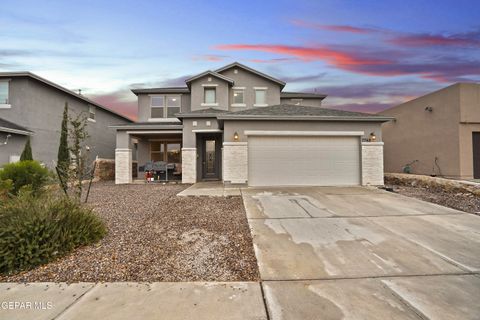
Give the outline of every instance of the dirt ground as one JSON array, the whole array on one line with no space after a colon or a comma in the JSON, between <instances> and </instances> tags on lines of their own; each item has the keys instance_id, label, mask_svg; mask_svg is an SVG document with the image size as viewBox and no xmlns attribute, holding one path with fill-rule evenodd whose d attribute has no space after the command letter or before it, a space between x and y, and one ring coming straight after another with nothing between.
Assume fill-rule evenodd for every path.
<instances>
[{"instance_id":1,"label":"dirt ground","mask_svg":"<svg viewBox=\"0 0 480 320\"><path fill-rule=\"evenodd\" d=\"M390 182L385 185L394 188L394 192L422 200L448 207L458 210L476 214L480 214L480 197L468 192L454 192L446 191L440 188L424 187L420 186L396 185Z\"/></svg>"},{"instance_id":2,"label":"dirt ground","mask_svg":"<svg viewBox=\"0 0 480 320\"><path fill-rule=\"evenodd\" d=\"M115 185L111 183L95 183L92 188L89 202L108 226L108 235L97 244L77 249L69 255L35 269L7 277L0 277L0 281L52 281L59 282L94 281L256 281L259 276L250 233L241 197L177 197L176 194L188 186L182 185Z\"/></svg>"}]
</instances>

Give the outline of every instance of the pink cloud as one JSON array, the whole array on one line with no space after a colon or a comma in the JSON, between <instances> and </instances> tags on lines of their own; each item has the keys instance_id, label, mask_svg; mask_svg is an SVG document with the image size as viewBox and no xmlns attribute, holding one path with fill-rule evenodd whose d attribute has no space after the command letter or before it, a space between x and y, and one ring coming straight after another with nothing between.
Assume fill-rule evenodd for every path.
<instances>
[{"instance_id":1,"label":"pink cloud","mask_svg":"<svg viewBox=\"0 0 480 320\"><path fill-rule=\"evenodd\" d=\"M216 62L220 61L224 61L229 56L221 55L216 55L210 54L208 55L201 55L193 57L193 60L204 61Z\"/></svg>"},{"instance_id":2,"label":"pink cloud","mask_svg":"<svg viewBox=\"0 0 480 320\"><path fill-rule=\"evenodd\" d=\"M319 30L324 30L338 32L344 32L351 33L364 34L368 33L375 32L375 30L370 28L358 27L347 25L326 25L315 23L310 22L303 20L295 19L291 20L292 24L302 27L307 28Z\"/></svg>"},{"instance_id":3,"label":"pink cloud","mask_svg":"<svg viewBox=\"0 0 480 320\"><path fill-rule=\"evenodd\" d=\"M122 92L114 92L114 93L98 95L91 96L91 99L96 102L112 110L133 120L137 120L137 104L136 100L125 100L122 96Z\"/></svg>"},{"instance_id":4,"label":"pink cloud","mask_svg":"<svg viewBox=\"0 0 480 320\"><path fill-rule=\"evenodd\" d=\"M450 36L431 34L413 34L409 35L399 35L392 38L387 41L399 46L416 47L443 46L456 46L461 47L480 46L480 39L474 36L470 36L454 35Z\"/></svg>"}]
</instances>

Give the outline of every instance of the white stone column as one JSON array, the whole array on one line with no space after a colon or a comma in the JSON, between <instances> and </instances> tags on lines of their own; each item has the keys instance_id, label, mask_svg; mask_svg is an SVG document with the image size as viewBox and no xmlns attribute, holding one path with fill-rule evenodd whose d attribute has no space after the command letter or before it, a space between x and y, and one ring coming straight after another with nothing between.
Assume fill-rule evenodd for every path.
<instances>
[{"instance_id":1,"label":"white stone column","mask_svg":"<svg viewBox=\"0 0 480 320\"><path fill-rule=\"evenodd\" d=\"M383 142L362 142L362 152L362 185L375 185L384 186L384 176L383 153Z\"/></svg>"},{"instance_id":2,"label":"white stone column","mask_svg":"<svg viewBox=\"0 0 480 320\"><path fill-rule=\"evenodd\" d=\"M196 183L197 177L197 148L182 148L182 183Z\"/></svg>"},{"instance_id":3,"label":"white stone column","mask_svg":"<svg viewBox=\"0 0 480 320\"><path fill-rule=\"evenodd\" d=\"M223 178L224 182L237 183L247 183L248 179L248 146L247 142L223 142Z\"/></svg>"},{"instance_id":4,"label":"white stone column","mask_svg":"<svg viewBox=\"0 0 480 320\"><path fill-rule=\"evenodd\" d=\"M115 151L115 184L125 184L132 183L132 150L128 148L116 148Z\"/></svg>"}]
</instances>

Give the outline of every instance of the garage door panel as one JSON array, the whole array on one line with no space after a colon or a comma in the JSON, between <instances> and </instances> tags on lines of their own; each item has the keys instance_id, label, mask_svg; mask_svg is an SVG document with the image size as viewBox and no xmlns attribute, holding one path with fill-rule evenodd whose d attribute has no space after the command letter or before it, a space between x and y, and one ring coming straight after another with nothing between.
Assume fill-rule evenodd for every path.
<instances>
[{"instance_id":1,"label":"garage door panel","mask_svg":"<svg viewBox=\"0 0 480 320\"><path fill-rule=\"evenodd\" d=\"M253 186L282 185L360 185L360 146L359 137L316 137L254 136L249 138L248 144L249 156L249 184Z\"/></svg>"}]
</instances>

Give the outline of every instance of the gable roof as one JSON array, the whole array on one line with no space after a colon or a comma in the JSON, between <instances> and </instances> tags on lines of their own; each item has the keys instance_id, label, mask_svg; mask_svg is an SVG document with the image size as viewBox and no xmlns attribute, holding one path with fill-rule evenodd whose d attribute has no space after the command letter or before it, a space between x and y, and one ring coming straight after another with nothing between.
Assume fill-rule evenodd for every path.
<instances>
[{"instance_id":1,"label":"gable roof","mask_svg":"<svg viewBox=\"0 0 480 320\"><path fill-rule=\"evenodd\" d=\"M297 92L281 92L280 94L280 98L291 98L310 99L323 99L328 96L325 94L309 93Z\"/></svg>"},{"instance_id":2,"label":"gable roof","mask_svg":"<svg viewBox=\"0 0 480 320\"><path fill-rule=\"evenodd\" d=\"M17 77L27 77L38 81L51 87L61 91L69 95L84 101L108 112L131 122L133 121L127 117L93 101L89 99L82 95L70 90L55 83L39 76L33 73L26 71L19 72L0 72L0 77L8 77L12 78Z\"/></svg>"},{"instance_id":3,"label":"gable roof","mask_svg":"<svg viewBox=\"0 0 480 320\"><path fill-rule=\"evenodd\" d=\"M219 73L228 69L235 67L241 68L255 74L259 76L267 79L273 82L277 83L281 86L281 90L286 84L285 82L270 76L254 69L242 64L238 62L234 62L230 64L215 70L215 72Z\"/></svg>"},{"instance_id":4,"label":"gable roof","mask_svg":"<svg viewBox=\"0 0 480 320\"><path fill-rule=\"evenodd\" d=\"M304 106L285 104L255 108L234 112L226 113L218 115L217 119L232 120L315 120L338 121L363 121L384 122L394 119L391 117L381 116L372 114L339 110L326 108Z\"/></svg>"},{"instance_id":5,"label":"gable roof","mask_svg":"<svg viewBox=\"0 0 480 320\"><path fill-rule=\"evenodd\" d=\"M157 94L155 93L161 94L165 94L186 93L190 93L190 91L188 87L163 87L159 88L145 88L131 89L131 90L135 95L142 94Z\"/></svg>"},{"instance_id":6,"label":"gable roof","mask_svg":"<svg viewBox=\"0 0 480 320\"><path fill-rule=\"evenodd\" d=\"M24 135L33 135L33 131L30 130L26 128L11 122L4 119L0 118L0 132L4 132L17 134Z\"/></svg>"},{"instance_id":7,"label":"gable roof","mask_svg":"<svg viewBox=\"0 0 480 320\"><path fill-rule=\"evenodd\" d=\"M218 78L228 82L233 85L234 84L234 80L216 72L209 70L194 76L190 78L185 80L185 81L189 87L189 83L190 83L195 80L205 76L208 75L210 75Z\"/></svg>"}]
</instances>

